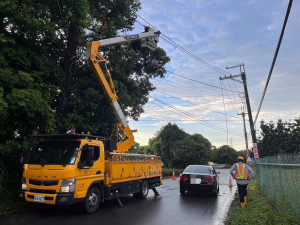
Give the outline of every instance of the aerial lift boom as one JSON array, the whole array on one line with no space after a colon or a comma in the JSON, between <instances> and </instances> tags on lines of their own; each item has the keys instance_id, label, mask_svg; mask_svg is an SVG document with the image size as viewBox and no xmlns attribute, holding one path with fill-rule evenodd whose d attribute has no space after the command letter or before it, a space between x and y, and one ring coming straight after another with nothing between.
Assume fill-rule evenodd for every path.
<instances>
[{"instance_id":1,"label":"aerial lift boom","mask_svg":"<svg viewBox=\"0 0 300 225\"><path fill-rule=\"evenodd\" d=\"M107 75L107 79L100 66L100 63L105 62L106 64L107 60L99 53L99 47L103 46L115 44L137 40L141 40L141 47L147 47L151 49L155 49L159 40L159 36L160 32L152 29L146 26L145 32L137 34L132 35L128 35L96 41L89 43L87 49L87 58L89 59L90 63L93 68L95 73L102 88L108 97L118 121L118 128L121 135L123 139L116 143L116 147L117 149L113 152L120 153L124 153L128 151L132 147L134 143L134 139L133 132L130 128L120 106L118 102L118 97L115 90L111 76L110 72L106 67Z\"/></svg>"}]
</instances>

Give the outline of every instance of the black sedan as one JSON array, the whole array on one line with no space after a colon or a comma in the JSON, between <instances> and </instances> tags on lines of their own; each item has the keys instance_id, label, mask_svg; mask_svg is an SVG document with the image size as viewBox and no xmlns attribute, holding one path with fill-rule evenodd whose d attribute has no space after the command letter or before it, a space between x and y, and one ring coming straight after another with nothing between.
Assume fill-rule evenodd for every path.
<instances>
[{"instance_id":1,"label":"black sedan","mask_svg":"<svg viewBox=\"0 0 300 225\"><path fill-rule=\"evenodd\" d=\"M180 193L184 195L186 190L187 191L208 192L214 194L212 195L217 196L219 191L219 178L217 174L221 173L220 172L215 170L212 166L200 165L190 165L185 168L185 169L180 177Z\"/></svg>"}]
</instances>

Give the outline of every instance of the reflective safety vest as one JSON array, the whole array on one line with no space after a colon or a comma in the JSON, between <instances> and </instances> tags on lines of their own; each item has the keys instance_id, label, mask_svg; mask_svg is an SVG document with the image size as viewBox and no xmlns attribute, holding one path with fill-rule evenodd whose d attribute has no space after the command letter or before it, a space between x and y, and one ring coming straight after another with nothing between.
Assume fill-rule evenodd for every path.
<instances>
[{"instance_id":1,"label":"reflective safety vest","mask_svg":"<svg viewBox=\"0 0 300 225\"><path fill-rule=\"evenodd\" d=\"M237 170L236 168L235 178L238 179L248 179L248 177L246 169L246 164L242 163L236 163L236 166Z\"/></svg>"}]
</instances>

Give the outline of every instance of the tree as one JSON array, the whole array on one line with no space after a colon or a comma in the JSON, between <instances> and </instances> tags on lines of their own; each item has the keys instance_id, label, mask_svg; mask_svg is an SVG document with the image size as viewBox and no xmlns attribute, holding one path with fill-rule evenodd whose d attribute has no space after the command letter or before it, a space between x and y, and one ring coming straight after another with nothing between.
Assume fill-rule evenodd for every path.
<instances>
[{"instance_id":1,"label":"tree","mask_svg":"<svg viewBox=\"0 0 300 225\"><path fill-rule=\"evenodd\" d=\"M20 170L15 163L17 161L18 149L30 147L31 142L27 138L35 129L42 133L53 133L64 132L72 127L76 127L78 132L89 131L96 135L108 136L112 134L116 120L104 94L99 85L89 65L83 61L81 51L90 41L113 37L124 31L131 31L136 18L136 13L140 8L140 0L78 0L74 1L68 0L47 1L31 0L2 0L0 5L0 119L0 170L4 168L9 177L13 177L19 181L20 177ZM129 117L137 119L143 110L142 106L148 102L147 95L154 89L149 78L158 77L163 77L166 72L164 66L169 60L164 50L158 48L153 52L141 48L138 42L128 44L112 46L101 49L104 55L111 62L112 72L121 107Z\"/></svg>"},{"instance_id":2,"label":"tree","mask_svg":"<svg viewBox=\"0 0 300 225\"><path fill-rule=\"evenodd\" d=\"M155 137L149 140L149 146L155 154L161 156L165 167L170 168L183 168L187 165L192 164L207 164L209 158L211 153L211 143L205 138L199 134L190 135L185 132L181 129L175 124L168 123L166 126L162 127Z\"/></svg>"},{"instance_id":3,"label":"tree","mask_svg":"<svg viewBox=\"0 0 300 225\"><path fill-rule=\"evenodd\" d=\"M182 130L175 124L168 123L168 124L161 128L159 132L157 133L156 137L150 140L149 144L153 150L154 150L157 155L161 156L162 160L164 163L165 167L170 167L171 165L172 155L173 157L172 152L178 142L178 141L182 140L186 137L188 137L188 134Z\"/></svg>"},{"instance_id":4,"label":"tree","mask_svg":"<svg viewBox=\"0 0 300 225\"><path fill-rule=\"evenodd\" d=\"M172 168L184 168L188 165L192 164L193 165L201 165L199 164L205 165L207 164L211 155L211 143L205 138L201 135L199 134L196 134L189 136L182 140L177 142L172 152L173 157L172 158L170 163Z\"/></svg>"},{"instance_id":5,"label":"tree","mask_svg":"<svg viewBox=\"0 0 300 225\"><path fill-rule=\"evenodd\" d=\"M214 155L213 161L214 161L221 164L234 164L236 161L239 154L236 150L227 145L224 145L215 150L213 155Z\"/></svg>"},{"instance_id":6,"label":"tree","mask_svg":"<svg viewBox=\"0 0 300 225\"><path fill-rule=\"evenodd\" d=\"M276 124L274 122L266 123L263 121L261 121L261 135L263 137L258 140L258 146L260 157L271 156L279 154L295 153L300 152L300 122L297 117L293 122L283 122L282 120L278 120Z\"/></svg>"}]
</instances>

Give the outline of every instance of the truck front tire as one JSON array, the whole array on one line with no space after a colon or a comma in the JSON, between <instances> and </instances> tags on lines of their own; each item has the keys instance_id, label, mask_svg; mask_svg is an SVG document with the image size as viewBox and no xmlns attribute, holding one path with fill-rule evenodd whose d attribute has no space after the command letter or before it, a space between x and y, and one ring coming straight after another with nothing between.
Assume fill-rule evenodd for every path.
<instances>
[{"instance_id":1,"label":"truck front tire","mask_svg":"<svg viewBox=\"0 0 300 225\"><path fill-rule=\"evenodd\" d=\"M90 214L96 212L99 206L101 200L101 196L99 188L98 188L95 186L91 188L90 189L87 194L87 195L83 204L84 204L84 208L86 212L86 213Z\"/></svg>"}]
</instances>

